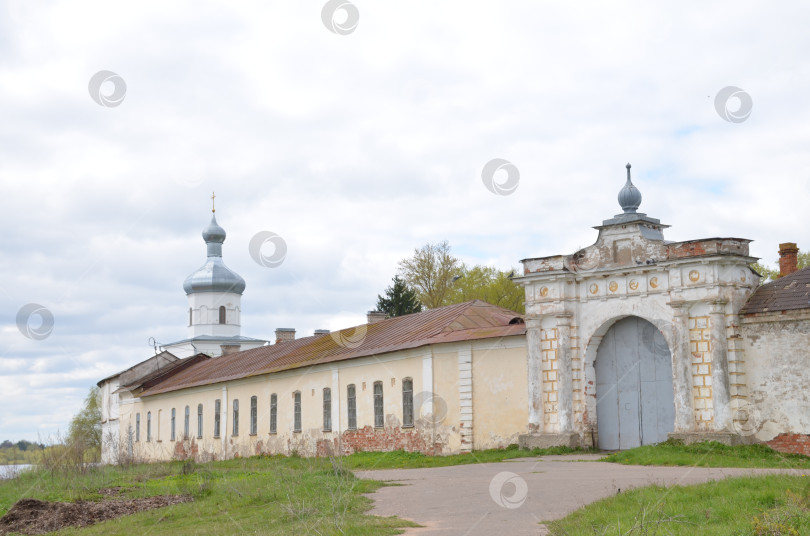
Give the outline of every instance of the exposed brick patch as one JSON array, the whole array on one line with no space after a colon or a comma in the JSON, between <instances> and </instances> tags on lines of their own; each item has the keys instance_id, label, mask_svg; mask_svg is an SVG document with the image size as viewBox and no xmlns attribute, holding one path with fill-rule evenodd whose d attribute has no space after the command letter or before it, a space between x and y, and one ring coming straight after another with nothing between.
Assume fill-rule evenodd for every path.
<instances>
[{"instance_id":1,"label":"exposed brick patch","mask_svg":"<svg viewBox=\"0 0 810 536\"><path fill-rule=\"evenodd\" d=\"M779 435L770 441L765 443L772 448L780 452L806 455L810 457L810 435L800 434L784 433Z\"/></svg>"},{"instance_id":2,"label":"exposed brick patch","mask_svg":"<svg viewBox=\"0 0 810 536\"><path fill-rule=\"evenodd\" d=\"M195 440L193 439L176 441L174 449L174 457L177 459L184 460L190 457L196 459L199 452L199 448Z\"/></svg>"},{"instance_id":3,"label":"exposed brick patch","mask_svg":"<svg viewBox=\"0 0 810 536\"><path fill-rule=\"evenodd\" d=\"M341 452L347 454L359 451L381 451L385 452L399 450L403 450L407 452L418 452L428 455L435 455L443 453L440 443L432 444L414 428L387 427L383 429L374 428L370 426L366 426L360 429L344 431L340 440L336 438L330 441L329 439L318 441L317 446L317 456L324 456L334 453Z\"/></svg>"}]
</instances>

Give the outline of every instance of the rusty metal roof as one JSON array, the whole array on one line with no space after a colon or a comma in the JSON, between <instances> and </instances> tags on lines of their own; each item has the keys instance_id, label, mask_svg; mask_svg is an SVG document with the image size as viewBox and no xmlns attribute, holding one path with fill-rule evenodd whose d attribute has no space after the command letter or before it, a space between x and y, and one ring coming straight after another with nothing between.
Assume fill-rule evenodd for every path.
<instances>
[{"instance_id":1,"label":"rusty metal roof","mask_svg":"<svg viewBox=\"0 0 810 536\"><path fill-rule=\"evenodd\" d=\"M286 370L376 355L433 344L503 337L526 334L522 316L512 311L477 300L408 315L391 318L372 324L366 324L334 332L247 350L203 361L178 372L145 389L142 397L198 386Z\"/></svg>"},{"instance_id":2,"label":"rusty metal roof","mask_svg":"<svg viewBox=\"0 0 810 536\"><path fill-rule=\"evenodd\" d=\"M749 314L802 309L810 309L810 268L804 268L793 273L779 278L758 288L750 297L741 310L741 314Z\"/></svg>"}]
</instances>

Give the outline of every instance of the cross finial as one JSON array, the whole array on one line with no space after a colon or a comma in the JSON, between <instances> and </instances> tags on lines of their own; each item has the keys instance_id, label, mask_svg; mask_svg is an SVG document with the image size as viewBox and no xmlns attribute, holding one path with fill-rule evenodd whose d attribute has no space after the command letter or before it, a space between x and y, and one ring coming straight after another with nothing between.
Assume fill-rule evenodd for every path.
<instances>
[{"instance_id":1,"label":"cross finial","mask_svg":"<svg viewBox=\"0 0 810 536\"><path fill-rule=\"evenodd\" d=\"M212 197L211 195L212 203L212 213L215 213L215 194L216 193L212 192Z\"/></svg>"},{"instance_id":2,"label":"cross finial","mask_svg":"<svg viewBox=\"0 0 810 536\"><path fill-rule=\"evenodd\" d=\"M631 165L632 164L628 163L626 164L627 174L628 181L630 181L630 173Z\"/></svg>"}]
</instances>

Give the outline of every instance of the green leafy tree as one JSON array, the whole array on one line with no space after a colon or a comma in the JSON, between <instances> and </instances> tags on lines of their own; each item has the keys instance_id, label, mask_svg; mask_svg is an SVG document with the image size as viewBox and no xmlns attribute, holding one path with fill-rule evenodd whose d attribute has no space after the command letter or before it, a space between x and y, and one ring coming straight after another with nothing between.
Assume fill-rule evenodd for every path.
<instances>
[{"instance_id":1,"label":"green leafy tree","mask_svg":"<svg viewBox=\"0 0 810 536\"><path fill-rule=\"evenodd\" d=\"M761 263L759 262L751 264L751 268L758 273L763 276L760 281L760 284L762 284L776 280L780 277L780 271L778 267L778 260L776 268L769 268ZM798 253L797 265L797 269L802 269L810 266L810 251L806 251Z\"/></svg>"},{"instance_id":2,"label":"green leafy tree","mask_svg":"<svg viewBox=\"0 0 810 536\"><path fill-rule=\"evenodd\" d=\"M400 274L406 283L415 291L420 302L428 309L436 308L446 304L446 299L451 290L454 277L459 275L460 261L451 254L447 240L436 244L427 244L415 250L412 257L400 261L399 266Z\"/></svg>"},{"instance_id":3,"label":"green leafy tree","mask_svg":"<svg viewBox=\"0 0 810 536\"><path fill-rule=\"evenodd\" d=\"M394 284L386 289L384 296L378 295L377 300L377 310L386 313L388 317L394 317L401 316L422 311L422 305L417 297L416 292L407 285L399 276L395 276L392 280Z\"/></svg>"},{"instance_id":4,"label":"green leafy tree","mask_svg":"<svg viewBox=\"0 0 810 536\"><path fill-rule=\"evenodd\" d=\"M462 264L459 270L459 277L453 282L453 286L446 302L450 304L464 302L477 299L521 313L525 313L525 293L523 288L513 283L509 276L517 270L503 271L490 266L478 265L470 267Z\"/></svg>"},{"instance_id":5,"label":"green leafy tree","mask_svg":"<svg viewBox=\"0 0 810 536\"><path fill-rule=\"evenodd\" d=\"M68 440L71 445L83 452L87 453L87 457L94 461L100 458L102 436L100 388L93 386L85 399L83 408L73 418L70 423L68 435Z\"/></svg>"}]
</instances>

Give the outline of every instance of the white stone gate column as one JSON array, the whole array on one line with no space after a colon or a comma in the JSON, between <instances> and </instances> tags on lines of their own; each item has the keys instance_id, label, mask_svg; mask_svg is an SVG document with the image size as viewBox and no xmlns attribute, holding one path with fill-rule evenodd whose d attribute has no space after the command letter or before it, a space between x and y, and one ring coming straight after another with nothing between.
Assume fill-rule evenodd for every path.
<instances>
[{"instance_id":1,"label":"white stone gate column","mask_svg":"<svg viewBox=\"0 0 810 536\"><path fill-rule=\"evenodd\" d=\"M528 364L528 432L533 433L543 432L543 394L540 320L536 318L525 318L527 328L526 337L527 342Z\"/></svg>"},{"instance_id":2,"label":"white stone gate column","mask_svg":"<svg viewBox=\"0 0 810 536\"><path fill-rule=\"evenodd\" d=\"M688 308L684 305L670 304L673 309L673 335L675 339L675 345L672 349L673 383L673 388L675 411L675 418L674 429L676 433L693 431L695 427L693 408L691 362L691 353L689 347Z\"/></svg>"},{"instance_id":3,"label":"white stone gate column","mask_svg":"<svg viewBox=\"0 0 810 536\"><path fill-rule=\"evenodd\" d=\"M712 390L713 398L715 431L730 431L731 421L727 343L727 334L725 316L725 302L718 301L713 303L711 309L710 342Z\"/></svg>"},{"instance_id":4,"label":"white stone gate column","mask_svg":"<svg viewBox=\"0 0 810 536\"><path fill-rule=\"evenodd\" d=\"M557 337L558 387L557 391L558 401L558 424L560 433L568 433L573 431L574 420L573 405L573 385L572 354L570 342L570 325L571 315L560 315L556 317Z\"/></svg>"}]
</instances>

